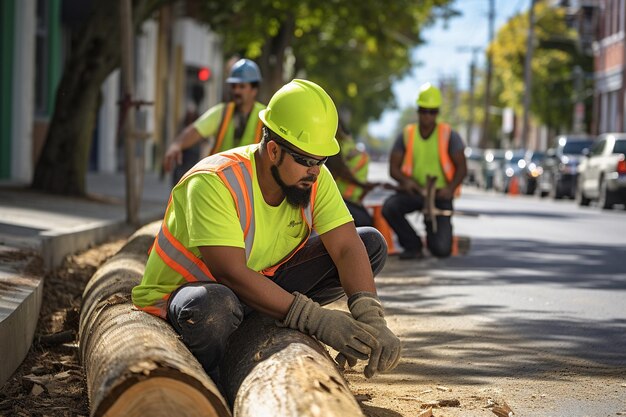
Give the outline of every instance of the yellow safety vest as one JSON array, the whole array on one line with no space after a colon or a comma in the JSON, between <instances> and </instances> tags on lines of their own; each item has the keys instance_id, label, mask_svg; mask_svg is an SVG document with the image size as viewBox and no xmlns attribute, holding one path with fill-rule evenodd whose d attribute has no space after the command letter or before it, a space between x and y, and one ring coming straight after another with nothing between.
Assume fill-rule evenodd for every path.
<instances>
[{"instance_id":1,"label":"yellow safety vest","mask_svg":"<svg viewBox=\"0 0 626 417\"><path fill-rule=\"evenodd\" d=\"M449 155L449 142L452 129L447 123L438 123L438 148L439 162L445 178L448 183L454 178L456 168ZM415 146L415 140L417 140L417 124L410 124L405 127L404 132L405 153L402 166L402 173L408 176L412 176L414 167L414 154L417 150ZM455 189L455 195L460 194L460 186Z\"/></svg>"},{"instance_id":2,"label":"yellow safety vest","mask_svg":"<svg viewBox=\"0 0 626 417\"><path fill-rule=\"evenodd\" d=\"M255 223L252 175L252 168L250 160L243 154L233 151L228 151L207 157L186 173L179 183L185 181L192 176L203 173L216 173L227 187L235 203L240 223L244 236L246 261L249 257L254 243L255 231ZM168 230L165 218L150 250L154 250L163 262L178 273L189 283L201 281L206 282L216 280L203 260L190 251ZM297 247L277 264L258 272L268 276L273 276L278 267L287 261L299 250L304 246L312 230L313 206L317 189L317 182L312 189L309 206L301 209L302 217L308 227L308 234ZM167 302L173 290L148 306L135 306L140 309L165 319L167 312ZM171 195L166 213L168 213L172 200Z\"/></svg>"}]
</instances>

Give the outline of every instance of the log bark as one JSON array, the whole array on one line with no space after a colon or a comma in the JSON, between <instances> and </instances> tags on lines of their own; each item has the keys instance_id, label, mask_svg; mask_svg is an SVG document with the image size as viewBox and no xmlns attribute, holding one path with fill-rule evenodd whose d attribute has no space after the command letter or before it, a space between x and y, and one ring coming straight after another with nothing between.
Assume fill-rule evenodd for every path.
<instances>
[{"instance_id":1,"label":"log bark","mask_svg":"<svg viewBox=\"0 0 626 417\"><path fill-rule=\"evenodd\" d=\"M158 222L143 228L133 235L122 249L97 270L84 291L80 322L80 355L86 374L91 416L135 416L168 417L173 415L190 417L201 416L223 417L231 415L228 406L217 388L167 322L133 308L130 298L131 289L141 280L148 252L159 226Z\"/></svg>"},{"instance_id":2,"label":"log bark","mask_svg":"<svg viewBox=\"0 0 626 417\"><path fill-rule=\"evenodd\" d=\"M230 415L229 407L217 388L168 323L158 318L134 309L130 301L130 291L141 280L148 252L160 224L156 222L139 230L118 253L97 270L84 291L79 330L81 359L86 373L91 416L214 416L221 417ZM230 338L227 353L220 366L221 384L236 417L246 417L266 415L286 417L344 416L364 416L345 380L324 348L314 339L299 331L277 327L272 319L253 312Z\"/></svg>"},{"instance_id":3,"label":"log bark","mask_svg":"<svg viewBox=\"0 0 626 417\"><path fill-rule=\"evenodd\" d=\"M287 417L313 417L322 416L329 417L364 416L346 381L325 349L314 339L299 331L277 327L271 318L254 313L247 317L237 331L231 336L226 354L220 367L222 385L226 396L233 405L233 414L237 417L254 417L264 415Z\"/></svg>"}]
</instances>

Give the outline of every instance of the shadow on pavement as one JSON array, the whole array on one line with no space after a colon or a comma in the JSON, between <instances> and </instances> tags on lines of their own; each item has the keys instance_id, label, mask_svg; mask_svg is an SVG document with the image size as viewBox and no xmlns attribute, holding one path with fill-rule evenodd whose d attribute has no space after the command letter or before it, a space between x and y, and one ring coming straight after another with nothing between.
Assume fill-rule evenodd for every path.
<instances>
[{"instance_id":1,"label":"shadow on pavement","mask_svg":"<svg viewBox=\"0 0 626 417\"><path fill-rule=\"evenodd\" d=\"M623 266L625 252L622 247L538 242L529 240L474 239L469 256L438 260L430 257L423 261L404 262L391 257L377 281L388 315L396 316L399 323L403 323L404 359L396 371L427 382L435 377L438 381L459 384L481 384L494 377L525 378L566 381L578 377L600 377L621 380L626 373L626 318L619 315L620 305L605 305L596 317L586 317L583 313L588 294L598 298L598 291L623 300L619 293L626 291L626 270ZM543 299L526 302L528 287ZM403 384L400 378L393 383Z\"/></svg>"}]
</instances>

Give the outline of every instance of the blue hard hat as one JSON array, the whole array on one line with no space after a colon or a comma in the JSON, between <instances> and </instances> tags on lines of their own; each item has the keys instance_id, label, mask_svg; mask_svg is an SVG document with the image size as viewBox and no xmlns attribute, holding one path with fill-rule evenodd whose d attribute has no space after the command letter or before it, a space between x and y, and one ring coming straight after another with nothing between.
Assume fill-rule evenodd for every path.
<instances>
[{"instance_id":1,"label":"blue hard hat","mask_svg":"<svg viewBox=\"0 0 626 417\"><path fill-rule=\"evenodd\" d=\"M251 60L247 59L240 59L233 65L231 69L230 74L226 81L228 83L247 83L260 82L262 78L259 68L256 63Z\"/></svg>"}]
</instances>

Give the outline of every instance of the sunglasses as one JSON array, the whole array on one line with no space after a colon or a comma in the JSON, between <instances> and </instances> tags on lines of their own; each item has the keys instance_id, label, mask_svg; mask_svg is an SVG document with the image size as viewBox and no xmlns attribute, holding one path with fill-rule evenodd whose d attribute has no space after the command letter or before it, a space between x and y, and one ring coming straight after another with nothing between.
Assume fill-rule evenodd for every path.
<instances>
[{"instance_id":1,"label":"sunglasses","mask_svg":"<svg viewBox=\"0 0 626 417\"><path fill-rule=\"evenodd\" d=\"M434 109L420 108L419 110L418 108L418 113L422 114L426 114L435 115L437 114L439 110L438 109Z\"/></svg>"},{"instance_id":2,"label":"sunglasses","mask_svg":"<svg viewBox=\"0 0 626 417\"><path fill-rule=\"evenodd\" d=\"M316 159L302 154L297 152L285 145L279 142L276 142L284 151L291 155L295 162L306 167L321 166L328 160L328 156L322 159Z\"/></svg>"}]
</instances>

